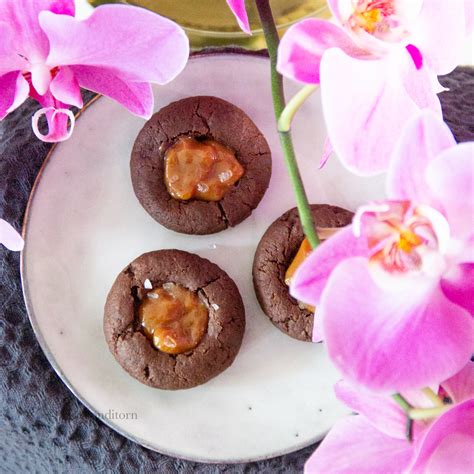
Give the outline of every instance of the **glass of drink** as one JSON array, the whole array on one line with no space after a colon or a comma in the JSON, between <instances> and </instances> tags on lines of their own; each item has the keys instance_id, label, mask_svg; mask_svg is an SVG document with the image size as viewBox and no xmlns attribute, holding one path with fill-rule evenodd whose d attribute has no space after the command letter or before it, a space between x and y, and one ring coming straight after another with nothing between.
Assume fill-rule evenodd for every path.
<instances>
[{"instance_id":1,"label":"glass of drink","mask_svg":"<svg viewBox=\"0 0 474 474\"><path fill-rule=\"evenodd\" d=\"M184 27L190 39L192 48L199 49L208 46L238 45L251 49L262 49L265 45L254 0L247 0L247 9L253 34L249 36L241 31L225 0L87 0L94 6L106 3L119 3L145 7L173 20ZM307 17L319 17L328 18L330 15L326 0L271 0L271 5L279 31L282 32L292 24L297 21Z\"/></svg>"}]
</instances>

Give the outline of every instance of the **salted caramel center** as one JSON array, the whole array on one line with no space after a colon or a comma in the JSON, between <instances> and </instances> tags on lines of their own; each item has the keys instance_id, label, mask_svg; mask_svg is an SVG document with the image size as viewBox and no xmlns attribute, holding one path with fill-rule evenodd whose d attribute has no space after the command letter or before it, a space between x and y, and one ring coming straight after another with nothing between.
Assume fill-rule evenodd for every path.
<instances>
[{"instance_id":1,"label":"salted caramel center","mask_svg":"<svg viewBox=\"0 0 474 474\"><path fill-rule=\"evenodd\" d=\"M293 278L296 272L301 265L306 259L312 251L312 248L308 240L305 238L302 242L294 258L288 268L285 274L285 285L290 286L292 278ZM323 242L340 230L340 228L317 228L316 230L319 237L322 243ZM315 312L315 307L306 304L302 302L299 302L301 308L306 309L311 312Z\"/></svg>"},{"instance_id":2,"label":"salted caramel center","mask_svg":"<svg viewBox=\"0 0 474 474\"><path fill-rule=\"evenodd\" d=\"M293 277L297 270L303 262L311 252L312 248L308 240L305 238L301 244L295 256L287 270L285 274L285 285L290 286Z\"/></svg>"},{"instance_id":3,"label":"salted caramel center","mask_svg":"<svg viewBox=\"0 0 474 474\"><path fill-rule=\"evenodd\" d=\"M186 200L195 199L207 201L220 201L229 190L244 174L244 169L235 156L232 150L218 142L210 139L198 140L191 137L186 137L180 139L168 149L165 155L165 183L170 195L179 200Z\"/></svg>"},{"instance_id":4,"label":"salted caramel center","mask_svg":"<svg viewBox=\"0 0 474 474\"><path fill-rule=\"evenodd\" d=\"M179 354L194 349L200 342L207 330L209 316L207 307L197 294L177 284L171 283L166 283L160 288L149 290L139 307L138 312L139 318L143 331L157 349L170 354Z\"/></svg>"},{"instance_id":5,"label":"salted caramel center","mask_svg":"<svg viewBox=\"0 0 474 474\"><path fill-rule=\"evenodd\" d=\"M297 270L311 252L312 248L308 240L305 238L301 244L295 256L287 270L285 274L285 285L290 286L293 277ZM314 307L301 302L299 302L300 308L308 310L310 312L314 312L315 308Z\"/></svg>"}]
</instances>

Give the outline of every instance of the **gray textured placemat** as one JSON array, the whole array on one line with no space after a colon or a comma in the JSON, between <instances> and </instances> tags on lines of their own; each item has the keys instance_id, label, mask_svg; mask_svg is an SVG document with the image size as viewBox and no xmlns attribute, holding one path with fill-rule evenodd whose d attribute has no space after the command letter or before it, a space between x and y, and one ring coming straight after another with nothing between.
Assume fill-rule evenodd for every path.
<instances>
[{"instance_id":1,"label":"gray textured placemat","mask_svg":"<svg viewBox=\"0 0 474 474\"><path fill-rule=\"evenodd\" d=\"M206 465L174 459L145 449L115 433L96 418L72 395L50 367L37 342L30 326L22 298L19 268L19 254L10 252L0 246L0 471L7 473L32 472L105 472L216 473L220 472L245 473L292 473L301 472L305 461L314 450L314 446L301 451L266 461L236 465ZM31 132L30 118L37 105L30 101L0 123L0 216L20 229L29 194L39 168L50 146L39 142ZM441 95L445 117L459 141L474 140L474 68L458 68L453 74L442 79L443 84L452 90Z\"/></svg>"}]
</instances>

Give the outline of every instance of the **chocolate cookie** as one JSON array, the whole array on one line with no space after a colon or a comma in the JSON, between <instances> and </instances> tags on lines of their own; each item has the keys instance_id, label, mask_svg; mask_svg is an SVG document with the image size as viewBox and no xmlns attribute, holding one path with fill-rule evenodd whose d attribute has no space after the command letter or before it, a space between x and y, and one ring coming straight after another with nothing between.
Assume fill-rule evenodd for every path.
<instances>
[{"instance_id":1,"label":"chocolate cookie","mask_svg":"<svg viewBox=\"0 0 474 474\"><path fill-rule=\"evenodd\" d=\"M250 215L262 198L269 184L271 173L271 153L265 138L252 121L241 109L217 97L200 96L187 98L172 103L157 112L145 125L136 139L131 156L131 177L135 194L146 211L157 221L169 229L186 234L211 234L237 225ZM182 201L171 196L164 181L165 167L165 155L168 149L180 139L186 137L193 137L199 140L213 140L227 147L235 153L235 157L244 170L244 174L219 201L208 201L193 199Z\"/></svg>"},{"instance_id":2,"label":"chocolate cookie","mask_svg":"<svg viewBox=\"0 0 474 474\"><path fill-rule=\"evenodd\" d=\"M312 335L314 315L289 294L289 289L285 282L285 273L293 260L303 240L304 236L297 209L293 208L285 213L271 224L261 239L257 248L253 264L253 280L257 298L263 311L270 319L275 326L293 338L304 341L312 341ZM353 213L338 207L327 205L312 205L311 208L315 224L318 228L325 228L344 227L352 222Z\"/></svg>"},{"instance_id":3,"label":"chocolate cookie","mask_svg":"<svg viewBox=\"0 0 474 474\"><path fill-rule=\"evenodd\" d=\"M216 265L205 259L193 254L177 250L161 250L143 254L132 262L119 274L112 287L107 298L104 315L104 333L110 350L116 359L127 372L142 383L159 389L184 389L199 385L214 377L230 366L239 351L245 328L245 315L243 303L237 287L231 278ZM204 302L208 310L208 321L203 335L195 348L179 354L168 353L157 349L145 332L139 318L139 309L148 296L152 288L166 287L167 284L176 284L185 289L192 295L198 295L200 300Z\"/></svg>"}]
</instances>

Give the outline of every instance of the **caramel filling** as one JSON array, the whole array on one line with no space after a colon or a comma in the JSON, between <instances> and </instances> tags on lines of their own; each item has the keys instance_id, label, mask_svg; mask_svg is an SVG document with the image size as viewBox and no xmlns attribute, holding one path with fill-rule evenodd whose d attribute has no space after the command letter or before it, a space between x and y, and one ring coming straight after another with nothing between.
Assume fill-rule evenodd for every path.
<instances>
[{"instance_id":1,"label":"caramel filling","mask_svg":"<svg viewBox=\"0 0 474 474\"><path fill-rule=\"evenodd\" d=\"M305 238L301 244L295 256L287 270L285 274L285 285L290 286L292 278L293 278L297 270L313 250L308 240ZM317 228L317 233L322 243L337 232L340 228ZM300 308L305 309L310 312L315 313L315 307L306 304L302 302L299 302Z\"/></svg>"},{"instance_id":2,"label":"caramel filling","mask_svg":"<svg viewBox=\"0 0 474 474\"><path fill-rule=\"evenodd\" d=\"M285 274L285 285L290 286L293 277L297 270L307 257L312 251L312 248L308 240L305 238L301 244L293 260L287 270Z\"/></svg>"},{"instance_id":3,"label":"caramel filling","mask_svg":"<svg viewBox=\"0 0 474 474\"><path fill-rule=\"evenodd\" d=\"M157 349L170 354L179 354L194 349L200 342L207 330L208 322L208 308L197 294L179 285L172 283L166 283L160 288L149 290L138 309L139 318L143 331Z\"/></svg>"},{"instance_id":4,"label":"caramel filling","mask_svg":"<svg viewBox=\"0 0 474 474\"><path fill-rule=\"evenodd\" d=\"M287 270L285 274L285 285L290 286L293 277L299 267L312 251L312 248L308 240L305 238L301 244L293 260ZM315 313L315 307L299 302L300 309L305 309L310 312Z\"/></svg>"},{"instance_id":5,"label":"caramel filling","mask_svg":"<svg viewBox=\"0 0 474 474\"><path fill-rule=\"evenodd\" d=\"M207 139L200 141L190 137L180 139L168 149L165 155L165 184L171 196L180 200L186 200L195 199L207 201L220 201L229 190L244 174L244 169L235 157L234 153L227 147L213 140Z\"/></svg>"}]
</instances>

